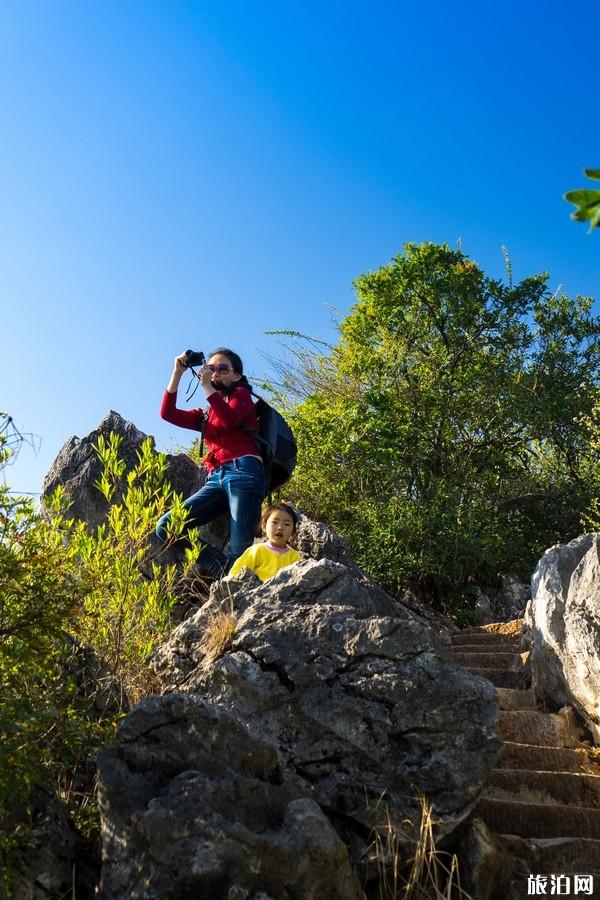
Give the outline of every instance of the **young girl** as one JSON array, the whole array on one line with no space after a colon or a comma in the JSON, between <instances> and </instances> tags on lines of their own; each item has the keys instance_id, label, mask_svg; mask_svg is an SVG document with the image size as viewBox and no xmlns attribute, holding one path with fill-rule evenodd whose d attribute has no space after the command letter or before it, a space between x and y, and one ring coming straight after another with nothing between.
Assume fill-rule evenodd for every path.
<instances>
[{"instance_id":1,"label":"young girl","mask_svg":"<svg viewBox=\"0 0 600 900\"><path fill-rule=\"evenodd\" d=\"M303 556L297 551L287 546L287 542L295 531L298 523L298 515L292 507L284 503L276 503L268 506L263 513L260 522L262 528L266 536L266 540L262 543L253 545L244 551L234 563L230 570L229 574L234 575L239 573L244 566L253 571L262 582L272 577L281 569L301 560Z\"/></svg>"}]
</instances>

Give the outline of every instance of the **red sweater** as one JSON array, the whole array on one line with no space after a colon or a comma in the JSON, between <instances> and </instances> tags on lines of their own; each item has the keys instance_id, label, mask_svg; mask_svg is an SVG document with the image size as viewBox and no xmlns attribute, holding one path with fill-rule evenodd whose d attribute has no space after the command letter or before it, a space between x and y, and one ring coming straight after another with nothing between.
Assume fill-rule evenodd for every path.
<instances>
[{"instance_id":1,"label":"red sweater","mask_svg":"<svg viewBox=\"0 0 600 900\"><path fill-rule=\"evenodd\" d=\"M206 399L209 405L204 432L205 441L209 449L204 464L209 472L227 462L244 455L260 455L253 437L240 430L241 424L258 431L258 423L250 392L247 388L240 386L233 389L228 401L218 390L214 392ZM177 394L165 391L161 406L160 414L162 418L171 423L188 429L200 431L202 426L203 412L201 408L186 410L177 408L176 403Z\"/></svg>"}]
</instances>

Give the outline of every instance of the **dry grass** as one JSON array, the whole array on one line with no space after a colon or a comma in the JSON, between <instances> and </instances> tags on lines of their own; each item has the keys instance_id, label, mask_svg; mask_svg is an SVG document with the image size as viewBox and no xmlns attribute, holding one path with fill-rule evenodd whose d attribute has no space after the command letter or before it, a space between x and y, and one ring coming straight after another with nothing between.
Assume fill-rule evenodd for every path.
<instances>
[{"instance_id":1,"label":"dry grass","mask_svg":"<svg viewBox=\"0 0 600 900\"><path fill-rule=\"evenodd\" d=\"M148 665L141 665L134 670L129 668L124 674L123 687L130 707L134 706L145 697L151 694L160 694L162 687L161 681Z\"/></svg>"},{"instance_id":2,"label":"dry grass","mask_svg":"<svg viewBox=\"0 0 600 900\"><path fill-rule=\"evenodd\" d=\"M202 667L207 669L230 648L237 629L237 619L232 608L226 609L219 605L215 605L214 609L210 611L204 634L200 645L203 653Z\"/></svg>"},{"instance_id":3,"label":"dry grass","mask_svg":"<svg viewBox=\"0 0 600 900\"><path fill-rule=\"evenodd\" d=\"M434 838L434 828L437 823L433 817L430 805L424 796L420 796L420 820L418 833L414 841L414 849L407 848L407 835L414 830L412 822L408 821L399 826L393 822L386 807L384 823L376 828L370 856L377 866L379 881L379 900L400 900L406 898L417 900L473 900L460 886L457 855L438 850Z\"/></svg>"}]
</instances>

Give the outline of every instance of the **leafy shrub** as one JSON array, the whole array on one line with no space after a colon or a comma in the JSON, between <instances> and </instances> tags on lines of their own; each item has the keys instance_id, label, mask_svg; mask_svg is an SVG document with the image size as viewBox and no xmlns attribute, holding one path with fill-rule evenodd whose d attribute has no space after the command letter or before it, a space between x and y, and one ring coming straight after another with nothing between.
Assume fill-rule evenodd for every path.
<instances>
[{"instance_id":1,"label":"leafy shrub","mask_svg":"<svg viewBox=\"0 0 600 900\"><path fill-rule=\"evenodd\" d=\"M66 519L67 502L63 491L58 489L43 516L27 499L13 499L6 486L0 486L0 864L4 881L0 886L7 897L20 872L20 860L31 830L30 803L35 786L46 786L63 802L78 828L88 834L98 829L98 814L89 773L92 754L112 739L119 719L131 704L153 689L153 679L147 658L167 632L176 586L176 565L158 566L152 541L154 523L169 505L174 507L172 526L173 541L177 540L185 523L185 511L165 481L165 457L153 453L149 440L142 445L137 466L126 475L118 454L120 439L112 434L107 442L100 437L97 449L104 468L99 487L111 505L106 523L91 535L84 523ZM197 556L193 536L183 569L189 568ZM126 483L120 502L112 502L123 479Z\"/></svg>"},{"instance_id":2,"label":"leafy shrub","mask_svg":"<svg viewBox=\"0 0 600 900\"><path fill-rule=\"evenodd\" d=\"M291 416L299 444L298 467L288 492L307 514L324 519L348 537L359 563L375 578L392 589L409 580L436 592L441 603L473 574L481 584L509 568L527 578L537 558L549 544L576 536L581 513L589 505L591 486L580 465L588 437L581 416L590 415L600 372L600 321L590 314L592 299L548 293L546 275L532 276L515 285L491 279L461 251L427 243L409 245L390 264L356 279L357 302L339 326L340 340L332 350L312 354L310 366L300 357L300 371L284 370L283 395L301 385Z\"/></svg>"},{"instance_id":3,"label":"leafy shrub","mask_svg":"<svg viewBox=\"0 0 600 900\"><path fill-rule=\"evenodd\" d=\"M69 522L69 543L79 560L80 576L86 586L83 616L78 623L78 640L94 649L106 683L120 685L123 691L122 705L136 702L151 690L154 683L147 661L152 651L167 634L171 608L175 602L178 579L181 575L175 564L161 565L156 560L161 550L153 541L155 522L167 508L172 507L171 530L173 543L180 537L186 518L180 497L175 496L165 479L166 457L155 453L150 439L145 440L138 451L139 461L135 468L125 475L123 460L119 458L120 437L112 433L107 441L100 435L97 451L104 468L98 486L110 505L106 522L91 534L83 522ZM183 573L191 567L198 555L197 534L194 530L189 537L191 545L186 551ZM114 502L117 490L124 480L125 488L121 500Z\"/></svg>"},{"instance_id":4,"label":"leafy shrub","mask_svg":"<svg viewBox=\"0 0 600 900\"><path fill-rule=\"evenodd\" d=\"M95 749L109 739L113 726L94 711L91 701L80 695L78 687L80 660L76 643L72 636L72 623L83 599L74 550L64 543L62 530L55 518L42 518L27 499L12 499L7 488L2 486L0 492L0 852L3 891L8 894L20 858L19 849L26 841L29 828L29 801L34 786L49 783L60 797L74 800L73 806L83 808L88 799L82 795L69 797L75 773Z\"/></svg>"}]
</instances>

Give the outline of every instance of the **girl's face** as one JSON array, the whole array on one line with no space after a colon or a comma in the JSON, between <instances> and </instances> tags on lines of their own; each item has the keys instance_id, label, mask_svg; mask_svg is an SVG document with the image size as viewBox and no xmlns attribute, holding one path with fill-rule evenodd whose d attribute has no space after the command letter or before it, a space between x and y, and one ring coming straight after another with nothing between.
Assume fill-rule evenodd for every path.
<instances>
[{"instance_id":1,"label":"girl's face","mask_svg":"<svg viewBox=\"0 0 600 900\"><path fill-rule=\"evenodd\" d=\"M281 510L274 510L269 516L265 525L265 532L269 541L274 545L280 547L284 547L294 531L294 522L291 516L287 513Z\"/></svg>"},{"instance_id":2,"label":"girl's face","mask_svg":"<svg viewBox=\"0 0 600 900\"><path fill-rule=\"evenodd\" d=\"M212 374L211 381L217 385L222 385L227 388L240 379L240 374L234 371L228 357L222 354L217 353L209 359L207 366L212 369Z\"/></svg>"}]
</instances>

